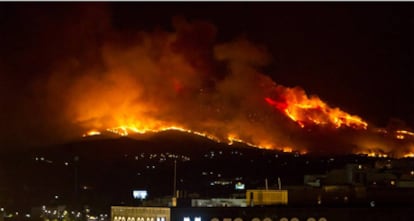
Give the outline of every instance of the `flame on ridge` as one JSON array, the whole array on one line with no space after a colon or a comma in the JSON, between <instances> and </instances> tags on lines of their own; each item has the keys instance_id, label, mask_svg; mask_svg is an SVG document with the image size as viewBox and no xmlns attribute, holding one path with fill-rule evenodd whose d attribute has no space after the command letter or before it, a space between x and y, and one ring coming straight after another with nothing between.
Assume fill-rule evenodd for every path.
<instances>
[{"instance_id":1,"label":"flame on ridge","mask_svg":"<svg viewBox=\"0 0 414 221\"><path fill-rule=\"evenodd\" d=\"M119 126L121 127L110 128L106 129L106 131L111 132L120 136L128 136L131 132L133 133L144 134L153 132L154 133L165 131L174 130L192 134L198 135L212 140L217 142L221 142L220 141L217 137L205 133L189 130L182 127L176 126L168 126L162 127L155 129L148 129L150 128L144 129L140 129L135 126ZM91 130L94 131L96 130Z\"/></svg>"},{"instance_id":2,"label":"flame on ridge","mask_svg":"<svg viewBox=\"0 0 414 221\"><path fill-rule=\"evenodd\" d=\"M101 132L97 130L91 130L87 132L82 135L82 137L93 136L101 135Z\"/></svg>"},{"instance_id":3,"label":"flame on ridge","mask_svg":"<svg viewBox=\"0 0 414 221\"><path fill-rule=\"evenodd\" d=\"M259 144L259 145L244 141L234 134L229 134L226 141L224 141L215 136L205 133L194 131L177 126L162 127L157 129L140 129L134 126L119 126L121 127L109 128L105 130L109 132L123 137L129 135L132 133L142 134L151 133L156 133L164 131L169 131L173 130L197 135L203 137L204 137L219 143L227 143L228 145L232 145L236 142L245 144L249 146L254 147L261 149L277 149L283 152L287 153L291 153L295 151L294 148L287 146L278 148L274 148L272 144L264 143ZM93 129L83 134L82 137L95 136L103 134L99 130ZM300 154L305 154L305 151L301 151Z\"/></svg>"},{"instance_id":4,"label":"flame on ridge","mask_svg":"<svg viewBox=\"0 0 414 221\"><path fill-rule=\"evenodd\" d=\"M386 158L390 157L390 155L385 153L382 153L378 151L361 151L363 152L359 152L359 154L365 155L369 157L378 158ZM403 154L400 156L398 157L407 158L414 158L414 151L410 152L407 152Z\"/></svg>"},{"instance_id":5,"label":"flame on ridge","mask_svg":"<svg viewBox=\"0 0 414 221\"><path fill-rule=\"evenodd\" d=\"M303 91L296 88L286 88L277 100L266 96L265 100L268 104L274 107L283 113L302 128L308 125L331 125L336 128L339 128L345 126L357 129L362 129L367 130L368 124L358 116L349 114L337 108L332 108L315 96L308 97Z\"/></svg>"}]
</instances>

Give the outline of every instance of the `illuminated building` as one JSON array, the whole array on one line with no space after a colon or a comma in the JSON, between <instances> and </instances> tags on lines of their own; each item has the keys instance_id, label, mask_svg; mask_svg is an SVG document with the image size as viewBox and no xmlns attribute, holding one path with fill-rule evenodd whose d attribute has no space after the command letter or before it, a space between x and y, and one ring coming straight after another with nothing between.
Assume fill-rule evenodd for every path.
<instances>
[{"instance_id":1,"label":"illuminated building","mask_svg":"<svg viewBox=\"0 0 414 221\"><path fill-rule=\"evenodd\" d=\"M111 221L169 221L171 220L170 216L171 210L170 212L170 208L166 207L124 207L114 206L112 207L111 208Z\"/></svg>"},{"instance_id":2,"label":"illuminated building","mask_svg":"<svg viewBox=\"0 0 414 221\"><path fill-rule=\"evenodd\" d=\"M121 207L117 206L111 208L111 221L202 221L297 221L301 220L310 221L345 221L354 220L359 221L372 220L376 220L380 221L384 220L414 220L414 215L409 208L326 208L322 207L306 208L268 207L191 207L187 208L167 207Z\"/></svg>"},{"instance_id":3,"label":"illuminated building","mask_svg":"<svg viewBox=\"0 0 414 221\"><path fill-rule=\"evenodd\" d=\"M286 190L271 190L265 189L267 190L247 190L246 195L246 200L249 204L251 206L258 205L262 206L269 205L287 205L288 201L288 191Z\"/></svg>"}]
</instances>

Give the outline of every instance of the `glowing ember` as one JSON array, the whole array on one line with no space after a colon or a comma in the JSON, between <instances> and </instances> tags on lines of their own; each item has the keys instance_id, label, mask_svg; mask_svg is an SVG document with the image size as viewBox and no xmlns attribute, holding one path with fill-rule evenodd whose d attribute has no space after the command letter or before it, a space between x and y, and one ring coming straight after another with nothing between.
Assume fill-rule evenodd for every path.
<instances>
[{"instance_id":1,"label":"glowing ember","mask_svg":"<svg viewBox=\"0 0 414 221\"><path fill-rule=\"evenodd\" d=\"M403 130L397 130L396 133L410 135L410 136L414 136L414 133L409 131Z\"/></svg>"},{"instance_id":2,"label":"glowing ember","mask_svg":"<svg viewBox=\"0 0 414 221\"><path fill-rule=\"evenodd\" d=\"M395 133L395 138L398 139L402 140L406 138L406 136L409 136L414 137L414 133L409 131L403 130L396 130Z\"/></svg>"},{"instance_id":3,"label":"glowing ember","mask_svg":"<svg viewBox=\"0 0 414 221\"><path fill-rule=\"evenodd\" d=\"M414 158L414 152L412 153L408 153L403 156L406 158Z\"/></svg>"},{"instance_id":4,"label":"glowing ember","mask_svg":"<svg viewBox=\"0 0 414 221\"><path fill-rule=\"evenodd\" d=\"M398 139L404 139L406 137L403 135L397 134L396 137Z\"/></svg>"},{"instance_id":5,"label":"glowing ember","mask_svg":"<svg viewBox=\"0 0 414 221\"><path fill-rule=\"evenodd\" d=\"M252 147L254 147L262 149L277 149L282 150L282 148L275 148L273 145L264 143L256 144L244 141L243 139L238 138L238 136L234 134L231 134L227 136L227 144L232 145L234 144L234 142L242 143Z\"/></svg>"},{"instance_id":6,"label":"glowing ember","mask_svg":"<svg viewBox=\"0 0 414 221\"><path fill-rule=\"evenodd\" d=\"M293 152L293 148L289 147L286 147L282 148L282 151L288 153L292 153Z\"/></svg>"},{"instance_id":7,"label":"glowing ember","mask_svg":"<svg viewBox=\"0 0 414 221\"><path fill-rule=\"evenodd\" d=\"M93 136L101 135L101 132L100 132L96 130L91 130L82 135L82 137Z\"/></svg>"},{"instance_id":8,"label":"glowing ember","mask_svg":"<svg viewBox=\"0 0 414 221\"><path fill-rule=\"evenodd\" d=\"M388 131L382 128L378 128L378 129L373 130L378 133L385 134L389 133L388 132Z\"/></svg>"},{"instance_id":9,"label":"glowing ember","mask_svg":"<svg viewBox=\"0 0 414 221\"><path fill-rule=\"evenodd\" d=\"M403 140L407 139L414 138L414 133L406 130L402 130L388 131L386 129L380 128L381 129L377 129L373 131L380 134L383 134L385 136L390 136L398 140Z\"/></svg>"},{"instance_id":10,"label":"glowing ember","mask_svg":"<svg viewBox=\"0 0 414 221\"><path fill-rule=\"evenodd\" d=\"M229 145L233 145L234 142L238 142L243 143L243 139L242 141L239 137L238 139L237 136L233 134L229 134L231 135L228 135L227 140L228 138L228 143Z\"/></svg>"},{"instance_id":11,"label":"glowing ember","mask_svg":"<svg viewBox=\"0 0 414 221\"><path fill-rule=\"evenodd\" d=\"M372 151L360 152L359 154L365 155L369 157L380 158L386 158L390 156L388 154L377 151L374 151L370 150Z\"/></svg>"}]
</instances>

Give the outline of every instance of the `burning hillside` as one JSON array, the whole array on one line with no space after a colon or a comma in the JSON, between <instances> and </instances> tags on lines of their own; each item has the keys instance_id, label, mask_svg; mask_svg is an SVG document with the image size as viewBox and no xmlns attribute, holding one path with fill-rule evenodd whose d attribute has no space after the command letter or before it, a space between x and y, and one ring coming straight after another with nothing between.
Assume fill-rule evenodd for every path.
<instances>
[{"instance_id":1,"label":"burning hillside","mask_svg":"<svg viewBox=\"0 0 414 221\"><path fill-rule=\"evenodd\" d=\"M282 87L282 91L286 91L282 94L278 95L283 97L281 101L277 101L267 97L265 98L266 102L278 109L292 120L296 122L303 128L307 125L312 124L324 126L333 126L337 128L344 126L359 129L367 129L368 124L359 117L350 115L342 111L338 108L331 108L317 97L308 98L303 90L295 88L286 88Z\"/></svg>"},{"instance_id":2,"label":"burning hillside","mask_svg":"<svg viewBox=\"0 0 414 221\"><path fill-rule=\"evenodd\" d=\"M64 101L65 116L75 125L80 125L86 132L83 136L98 135L105 130L124 136L133 133L143 133L170 130L177 130L204 136L219 142L231 143L235 141L262 148L304 152L313 151L350 153L351 152L391 154L395 156L402 156L413 151L412 139L407 139L412 133L395 131L396 137L379 133L360 117L346 113L338 108L333 108L316 96L308 96L305 91L298 87L290 88L279 85L260 70L272 60L264 47L255 45L244 38L239 38L230 42L216 43L215 37L218 30L210 23L199 21L189 21L175 17L173 24L175 31L171 32L157 30L153 32L140 32L125 40L120 33L103 43L100 53L102 57L101 64L86 68L76 63L65 64L61 70L50 78L49 89L52 93L58 88L66 88L65 96L57 98ZM75 71L80 72L75 78L70 74Z\"/></svg>"}]
</instances>

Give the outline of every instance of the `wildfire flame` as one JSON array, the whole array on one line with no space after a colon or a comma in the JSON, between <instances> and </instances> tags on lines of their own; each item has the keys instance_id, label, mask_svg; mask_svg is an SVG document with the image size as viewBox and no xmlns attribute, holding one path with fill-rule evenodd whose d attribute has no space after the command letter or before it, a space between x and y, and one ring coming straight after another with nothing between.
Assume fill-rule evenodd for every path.
<instances>
[{"instance_id":1,"label":"wildfire flame","mask_svg":"<svg viewBox=\"0 0 414 221\"><path fill-rule=\"evenodd\" d=\"M370 150L372 151L360 152L360 154L367 155L369 157L381 158L385 158L389 157L388 154L383 153L374 151Z\"/></svg>"},{"instance_id":2,"label":"wildfire flame","mask_svg":"<svg viewBox=\"0 0 414 221\"><path fill-rule=\"evenodd\" d=\"M298 124L302 128L309 124L320 125L331 125L337 128L345 126L357 129L367 129L368 124L359 117L354 115L351 115L337 108L332 108L317 97L313 96L309 98L303 91L293 88L285 88L283 94L279 95L279 100L275 100L268 97L265 98L265 101L283 113Z\"/></svg>"},{"instance_id":3,"label":"wildfire flame","mask_svg":"<svg viewBox=\"0 0 414 221\"><path fill-rule=\"evenodd\" d=\"M101 135L101 132L97 130L91 130L87 132L82 135L82 137L93 136Z\"/></svg>"},{"instance_id":4,"label":"wildfire flame","mask_svg":"<svg viewBox=\"0 0 414 221\"><path fill-rule=\"evenodd\" d=\"M408 158L414 158L414 152L409 153L403 155L405 156L403 157Z\"/></svg>"},{"instance_id":5,"label":"wildfire flame","mask_svg":"<svg viewBox=\"0 0 414 221\"><path fill-rule=\"evenodd\" d=\"M150 133L157 133L159 132L172 130L193 134L207 138L217 142L221 142L220 141L217 137L203 133L186 129L181 127L176 126L172 126L166 127L168 126L156 128L149 129L151 128L144 128L146 129L136 127L136 126L131 125L129 126L121 126L113 128L109 128L105 130L107 131L116 134L120 136L127 136L131 133L143 134Z\"/></svg>"},{"instance_id":6,"label":"wildfire flame","mask_svg":"<svg viewBox=\"0 0 414 221\"><path fill-rule=\"evenodd\" d=\"M94 48L100 60L93 65L80 62L71 62L50 78L49 84L52 100L62 102L64 119L79 128L89 131L82 136L99 135L105 131L122 136L128 136L133 133L143 134L171 130L176 130L201 136L220 142L231 144L237 142L260 148L304 153L323 148L328 151L344 148L343 152L366 152L370 155L387 157L389 152L397 150L399 154L409 154L414 152L409 143L414 134L407 130L377 132L361 117L349 114L338 108L332 107L316 96L308 96L305 91L298 87L290 88L277 84L268 76L261 73L259 69L271 61L270 56L264 48L251 43L245 38L239 38L229 42L215 43L216 28L211 24L200 21L189 22L184 19L173 19L174 32L157 31L151 32L141 32L135 37L122 42L122 37L103 42L98 49ZM314 136L310 131L314 127L320 128L326 134ZM336 130L340 128L350 128L350 130Z\"/></svg>"},{"instance_id":7,"label":"wildfire flame","mask_svg":"<svg viewBox=\"0 0 414 221\"><path fill-rule=\"evenodd\" d=\"M398 130L396 131L395 132L395 137L398 139L402 140L406 138L406 136L414 137L414 133L409 131L403 130Z\"/></svg>"}]
</instances>

